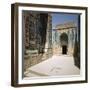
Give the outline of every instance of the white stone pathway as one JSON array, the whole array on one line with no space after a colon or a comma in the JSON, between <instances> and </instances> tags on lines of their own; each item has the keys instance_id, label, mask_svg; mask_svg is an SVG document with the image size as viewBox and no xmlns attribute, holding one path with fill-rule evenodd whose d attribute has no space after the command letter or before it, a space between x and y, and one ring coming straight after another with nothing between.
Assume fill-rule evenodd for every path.
<instances>
[{"instance_id":1,"label":"white stone pathway","mask_svg":"<svg viewBox=\"0 0 90 90\"><path fill-rule=\"evenodd\" d=\"M53 76L68 75L79 75L80 74L80 70L74 65L74 60L72 56L66 55L63 55L59 56L53 56L45 61L42 62L29 68L28 69L25 73L25 76L29 77L33 77L32 76L34 77L37 76L35 77L40 76Z\"/></svg>"}]
</instances>

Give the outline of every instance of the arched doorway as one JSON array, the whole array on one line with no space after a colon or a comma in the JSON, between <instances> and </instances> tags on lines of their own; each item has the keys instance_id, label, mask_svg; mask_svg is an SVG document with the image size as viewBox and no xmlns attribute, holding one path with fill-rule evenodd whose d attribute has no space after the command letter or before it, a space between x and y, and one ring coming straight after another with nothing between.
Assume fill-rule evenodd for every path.
<instances>
[{"instance_id":1,"label":"arched doorway","mask_svg":"<svg viewBox=\"0 0 90 90\"><path fill-rule=\"evenodd\" d=\"M62 54L67 54L68 48L68 35L66 33L62 33L60 37L60 44L62 48Z\"/></svg>"}]
</instances>

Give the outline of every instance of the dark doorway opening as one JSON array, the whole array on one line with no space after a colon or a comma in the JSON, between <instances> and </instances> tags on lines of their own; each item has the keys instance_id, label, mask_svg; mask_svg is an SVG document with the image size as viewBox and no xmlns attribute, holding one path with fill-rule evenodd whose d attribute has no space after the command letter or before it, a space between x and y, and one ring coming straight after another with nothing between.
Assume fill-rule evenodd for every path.
<instances>
[{"instance_id":1,"label":"dark doorway opening","mask_svg":"<svg viewBox=\"0 0 90 90\"><path fill-rule=\"evenodd\" d=\"M64 45L62 47L62 54L67 54L67 47L68 46Z\"/></svg>"}]
</instances>

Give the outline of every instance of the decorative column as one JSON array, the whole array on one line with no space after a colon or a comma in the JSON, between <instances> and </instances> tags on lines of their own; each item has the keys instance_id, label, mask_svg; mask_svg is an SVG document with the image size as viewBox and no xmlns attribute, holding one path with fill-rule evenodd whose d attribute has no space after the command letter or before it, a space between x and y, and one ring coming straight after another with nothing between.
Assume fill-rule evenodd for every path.
<instances>
[{"instance_id":1,"label":"decorative column","mask_svg":"<svg viewBox=\"0 0 90 90\"><path fill-rule=\"evenodd\" d=\"M70 29L69 27L68 32L68 54L71 55L72 53L72 49L73 45L72 47L73 41L72 42L73 34L71 27Z\"/></svg>"}]
</instances>

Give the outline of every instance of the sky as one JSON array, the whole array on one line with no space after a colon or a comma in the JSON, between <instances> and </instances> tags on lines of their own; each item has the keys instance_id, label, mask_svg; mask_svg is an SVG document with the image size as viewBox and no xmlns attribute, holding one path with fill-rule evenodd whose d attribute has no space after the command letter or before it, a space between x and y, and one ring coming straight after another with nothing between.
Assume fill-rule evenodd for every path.
<instances>
[{"instance_id":1,"label":"sky","mask_svg":"<svg viewBox=\"0 0 90 90\"><path fill-rule=\"evenodd\" d=\"M72 22L75 21L73 22L78 23L78 18L79 14L72 14L60 13L53 13L52 16L52 26L54 29L56 25L61 24L68 22Z\"/></svg>"}]
</instances>

